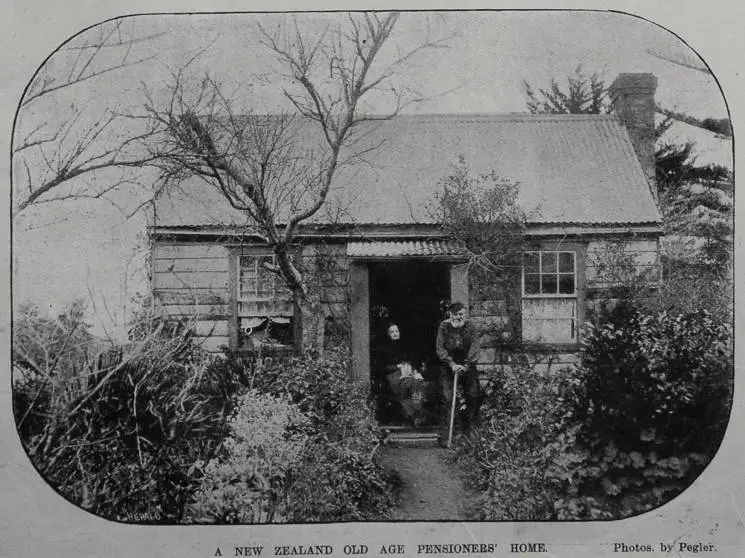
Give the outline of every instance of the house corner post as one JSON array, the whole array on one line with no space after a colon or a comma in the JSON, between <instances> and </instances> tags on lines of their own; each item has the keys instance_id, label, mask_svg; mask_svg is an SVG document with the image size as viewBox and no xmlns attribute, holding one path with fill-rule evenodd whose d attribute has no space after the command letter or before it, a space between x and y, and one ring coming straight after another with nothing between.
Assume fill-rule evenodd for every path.
<instances>
[{"instance_id":1,"label":"house corner post","mask_svg":"<svg viewBox=\"0 0 745 558\"><path fill-rule=\"evenodd\" d=\"M239 250L228 248L228 307L229 314L228 329L229 344L231 349L235 350L239 349L239 333L240 325L238 322L238 302L237 298L239 269L238 271L238 260Z\"/></svg>"},{"instance_id":2,"label":"house corner post","mask_svg":"<svg viewBox=\"0 0 745 558\"><path fill-rule=\"evenodd\" d=\"M370 337L369 314L369 279L367 266L363 262L353 261L350 266L351 296L350 316L351 320L352 379L360 383L370 384Z\"/></svg>"},{"instance_id":3,"label":"house corner post","mask_svg":"<svg viewBox=\"0 0 745 558\"><path fill-rule=\"evenodd\" d=\"M451 302L461 302L468 308L470 308L469 299L468 266L466 263L453 263L450 267L450 298Z\"/></svg>"}]
</instances>

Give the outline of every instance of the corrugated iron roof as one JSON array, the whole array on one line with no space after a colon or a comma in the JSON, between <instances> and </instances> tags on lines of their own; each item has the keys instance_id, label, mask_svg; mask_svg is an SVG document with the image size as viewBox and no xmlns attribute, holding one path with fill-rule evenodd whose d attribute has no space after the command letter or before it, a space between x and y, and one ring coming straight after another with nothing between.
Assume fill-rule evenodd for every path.
<instances>
[{"instance_id":1,"label":"corrugated iron roof","mask_svg":"<svg viewBox=\"0 0 745 558\"><path fill-rule=\"evenodd\" d=\"M500 177L518 183L520 203L530 223L604 224L631 223L660 223L660 215L625 128L611 115L404 115L361 129L353 150L366 153L356 162L339 168L324 208L313 218L317 223L433 223L432 211L440 180L452 173L461 154L474 177L493 170ZM195 226L221 224L241 225L248 223L245 215L229 206L214 188L195 178L183 184L179 191L157 200L155 226ZM313 134L308 133L308 143L314 143Z\"/></svg>"},{"instance_id":2,"label":"corrugated iron roof","mask_svg":"<svg viewBox=\"0 0 745 558\"><path fill-rule=\"evenodd\" d=\"M371 258L380 257L402 257L425 256L459 256L465 253L455 242L444 240L417 240L415 241L378 241L348 242L347 247L347 255L351 257Z\"/></svg>"}]
</instances>

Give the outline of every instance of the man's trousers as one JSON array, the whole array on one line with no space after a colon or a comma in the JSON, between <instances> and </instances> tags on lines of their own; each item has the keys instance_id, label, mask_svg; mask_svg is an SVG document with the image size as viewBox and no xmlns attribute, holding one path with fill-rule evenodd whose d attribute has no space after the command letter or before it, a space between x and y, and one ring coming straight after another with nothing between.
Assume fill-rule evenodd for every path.
<instances>
[{"instance_id":1,"label":"man's trousers","mask_svg":"<svg viewBox=\"0 0 745 558\"><path fill-rule=\"evenodd\" d=\"M469 431L473 427L477 426L480 406L482 401L482 395L480 383L477 370L475 364L469 364L464 371L458 375L458 384L462 386L465 399L466 407L464 418L463 427L465 431ZM449 416L452 405L453 391L453 380L454 374L449 365L442 365L440 372L440 379L442 391L446 405L447 420L449 423Z\"/></svg>"}]
</instances>

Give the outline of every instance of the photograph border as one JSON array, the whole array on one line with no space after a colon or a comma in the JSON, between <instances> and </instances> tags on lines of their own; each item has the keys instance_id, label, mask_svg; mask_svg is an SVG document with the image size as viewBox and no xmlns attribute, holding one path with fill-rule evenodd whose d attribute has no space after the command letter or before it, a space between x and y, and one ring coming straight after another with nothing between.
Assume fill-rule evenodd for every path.
<instances>
[{"instance_id":1,"label":"photograph border","mask_svg":"<svg viewBox=\"0 0 745 558\"><path fill-rule=\"evenodd\" d=\"M593 522L393 522L233 526L148 526L107 521L79 509L71 511L70 504L52 490L38 475L20 446L10 411L0 416L0 486L2 490L0 521L9 526L0 535L10 555L22 557L54 552L56 556L215 556L218 547L222 556L233 556L235 547L263 545L267 555L274 545L334 545L334 555L361 555L361 546L367 546L374 555L379 545L405 544L410 555L422 544L491 543L498 545L492 555L522 554L511 550L510 544L545 544L551 556L596 556L613 554L613 544L622 541L642 545L671 540L713 541L717 548L708 554L726 556L740 548L745 534L742 510L745 506L745 444L737 434L744 422L743 390L737 377L743 348L735 348L735 395L727 435L713 462L687 491L660 507L630 519ZM636 2L593 2L563 3L561 7L550 4L553 11L573 10L572 3L585 11L606 11L637 17L669 31L698 53L711 70L728 106L736 136L743 106L737 92L742 90L741 62L737 58L745 44L738 25L745 11L733 3L715 4L716 8L688 1L669 8ZM85 26L73 34L123 15L166 15L218 13L235 13L240 7L217 2L197 8L192 2L192 11L161 11L164 3L129 3L126 10L109 1L91 9L86 5L54 8L35 3L18 4L13 16L5 24L9 80L2 86L2 107L6 123L15 122L17 104L36 71L61 43L60 36L75 27L76 15L69 7L85 10ZM10 362L10 324L13 316L9 297L3 306L3 332L0 341L6 362ZM31 51L28 39L15 46L11 29L31 29L29 35L43 38ZM741 229L735 225L735 284L738 284L742 239ZM709 29L700 28L720 14L722 31L712 42ZM10 376L0 389L0 405L10 410ZM339 11L386 8L354 5L317 10ZM7 226L5 241L9 266L17 254L10 253L11 231ZM2 145L9 154L12 131L8 125ZM736 329L743 316L736 291L735 314ZM3 292L12 293L10 273L4 276ZM548 9L530 6L516 10L504 6L499 9L525 12ZM304 11L304 6L284 9L277 4L278 11ZM154 8L133 13L135 5ZM10 177L11 169L0 166L3 176ZM742 146L733 140L735 156ZM720 496L731 499L723 506ZM252 9L246 13L265 13ZM430 11L426 6L416 10Z\"/></svg>"}]
</instances>

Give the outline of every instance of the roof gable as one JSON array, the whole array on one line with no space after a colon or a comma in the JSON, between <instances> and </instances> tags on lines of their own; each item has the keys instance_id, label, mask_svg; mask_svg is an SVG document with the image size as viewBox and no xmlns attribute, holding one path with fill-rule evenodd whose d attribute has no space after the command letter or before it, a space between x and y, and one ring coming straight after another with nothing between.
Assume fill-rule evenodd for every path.
<instances>
[{"instance_id":1,"label":"roof gable","mask_svg":"<svg viewBox=\"0 0 745 558\"><path fill-rule=\"evenodd\" d=\"M613 116L603 115L405 115L367 125L354 149L363 151L366 146L376 146L353 164L341 167L335 176L326 206L315 218L316 222L391 224L432 223L429 211L441 179L451 173L461 154L473 175L491 171L519 184L519 201L530 223L607 224L659 223L660 215L625 128ZM156 226L247 225L246 216L230 207L217 191L197 178L181 184L180 191L159 199L156 206Z\"/></svg>"}]
</instances>

